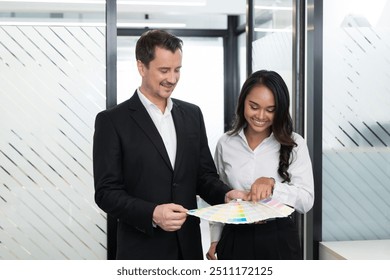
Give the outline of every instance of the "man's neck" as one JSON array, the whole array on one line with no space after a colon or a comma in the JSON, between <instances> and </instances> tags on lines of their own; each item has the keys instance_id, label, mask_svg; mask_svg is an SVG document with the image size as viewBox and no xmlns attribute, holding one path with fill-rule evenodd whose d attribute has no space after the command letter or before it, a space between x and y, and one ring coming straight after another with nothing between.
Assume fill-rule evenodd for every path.
<instances>
[{"instance_id":1,"label":"man's neck","mask_svg":"<svg viewBox=\"0 0 390 280\"><path fill-rule=\"evenodd\" d=\"M149 94L142 90L141 86L139 89L140 93L152 103L158 107L163 114L164 114L165 111L167 106L168 100L164 98L157 98L151 94Z\"/></svg>"}]
</instances>

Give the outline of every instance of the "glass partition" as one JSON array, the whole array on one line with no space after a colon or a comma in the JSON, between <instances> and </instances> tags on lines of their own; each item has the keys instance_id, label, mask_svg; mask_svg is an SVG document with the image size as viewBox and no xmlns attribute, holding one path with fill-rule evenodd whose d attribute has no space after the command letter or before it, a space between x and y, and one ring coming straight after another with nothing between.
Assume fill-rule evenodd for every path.
<instances>
[{"instance_id":1,"label":"glass partition","mask_svg":"<svg viewBox=\"0 0 390 280\"><path fill-rule=\"evenodd\" d=\"M324 241L361 240L370 239L390 239L390 148L390 125L388 113L390 106L390 90L389 86L390 70L390 26L389 21L390 1L368 1L330 0L323 3L323 15L324 19L323 30L323 178L323 207L322 217L323 221L322 236Z\"/></svg>"},{"instance_id":2,"label":"glass partition","mask_svg":"<svg viewBox=\"0 0 390 280\"><path fill-rule=\"evenodd\" d=\"M94 119L97 113L105 108L105 39L104 4L92 13L87 13L88 5L83 7L83 12L62 13L60 5L43 5L41 12L27 13L21 2L7 7L1 6L0 37L0 231L0 259L106 259L106 216L95 206L92 170L92 143Z\"/></svg>"},{"instance_id":3,"label":"glass partition","mask_svg":"<svg viewBox=\"0 0 390 280\"><path fill-rule=\"evenodd\" d=\"M293 16L292 0L273 1L271 0L254 0L254 36L252 46L252 66L253 72L262 69L272 70L278 72L284 79L288 87L291 95L292 89L292 66Z\"/></svg>"}]
</instances>

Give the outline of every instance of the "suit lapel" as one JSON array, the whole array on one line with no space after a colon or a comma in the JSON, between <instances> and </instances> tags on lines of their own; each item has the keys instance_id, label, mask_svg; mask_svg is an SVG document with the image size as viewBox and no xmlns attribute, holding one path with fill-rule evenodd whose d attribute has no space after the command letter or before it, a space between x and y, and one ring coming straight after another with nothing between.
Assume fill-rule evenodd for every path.
<instances>
[{"instance_id":1,"label":"suit lapel","mask_svg":"<svg viewBox=\"0 0 390 280\"><path fill-rule=\"evenodd\" d=\"M184 148L186 133L186 126L185 126L183 113L179 105L175 103L174 99L173 102L172 115L175 126L177 141L177 146L175 164L175 170L176 170L180 167L184 152Z\"/></svg>"},{"instance_id":2,"label":"suit lapel","mask_svg":"<svg viewBox=\"0 0 390 280\"><path fill-rule=\"evenodd\" d=\"M138 97L137 92L130 98L129 103L129 107L131 116L138 125L144 132L159 152L166 163L169 167L173 170L171 163L164 144L162 139L157 129L148 113Z\"/></svg>"}]
</instances>

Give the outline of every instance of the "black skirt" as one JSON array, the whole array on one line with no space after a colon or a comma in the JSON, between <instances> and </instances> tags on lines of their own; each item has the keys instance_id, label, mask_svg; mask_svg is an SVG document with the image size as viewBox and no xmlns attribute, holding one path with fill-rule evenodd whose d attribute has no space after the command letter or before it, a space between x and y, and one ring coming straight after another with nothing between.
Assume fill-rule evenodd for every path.
<instances>
[{"instance_id":1,"label":"black skirt","mask_svg":"<svg viewBox=\"0 0 390 280\"><path fill-rule=\"evenodd\" d=\"M216 249L217 258L221 260L302 260L302 255L298 232L296 227L292 219L290 217L275 219L262 224L242 224L238 225L230 224L226 224L223 229L221 237Z\"/></svg>"}]
</instances>

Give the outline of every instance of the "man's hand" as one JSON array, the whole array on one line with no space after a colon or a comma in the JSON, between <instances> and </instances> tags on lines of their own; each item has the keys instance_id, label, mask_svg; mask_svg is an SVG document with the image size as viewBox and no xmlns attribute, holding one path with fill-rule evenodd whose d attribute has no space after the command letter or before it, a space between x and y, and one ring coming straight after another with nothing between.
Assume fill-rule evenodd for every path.
<instances>
[{"instance_id":1,"label":"man's hand","mask_svg":"<svg viewBox=\"0 0 390 280\"><path fill-rule=\"evenodd\" d=\"M153 216L153 222L164 230L167 231L175 231L179 230L185 221L187 216L187 209L180 205L172 203L168 204L163 204L159 205L154 209Z\"/></svg>"},{"instance_id":2,"label":"man's hand","mask_svg":"<svg viewBox=\"0 0 390 280\"><path fill-rule=\"evenodd\" d=\"M237 199L248 200L248 197L249 193L245 191L239 190L232 190L228 192L227 192L225 196L225 201L226 203L231 201L232 200Z\"/></svg>"}]
</instances>

